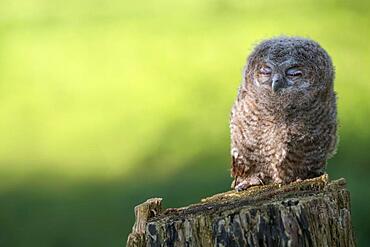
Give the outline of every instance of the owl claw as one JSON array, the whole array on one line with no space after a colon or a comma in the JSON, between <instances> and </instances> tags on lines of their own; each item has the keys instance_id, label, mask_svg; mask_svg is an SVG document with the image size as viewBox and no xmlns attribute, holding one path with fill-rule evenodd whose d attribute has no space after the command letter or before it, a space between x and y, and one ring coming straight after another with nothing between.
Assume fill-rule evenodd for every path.
<instances>
[{"instance_id":1,"label":"owl claw","mask_svg":"<svg viewBox=\"0 0 370 247\"><path fill-rule=\"evenodd\" d=\"M252 185L250 185L245 182L243 182L239 183L236 187L235 185L235 190L238 192L245 190L249 187Z\"/></svg>"},{"instance_id":2,"label":"owl claw","mask_svg":"<svg viewBox=\"0 0 370 247\"><path fill-rule=\"evenodd\" d=\"M238 182L235 180L234 179L233 186L234 184L234 189L238 192L248 189L250 187L259 185L263 185L263 181L258 177L248 177L250 178L246 178L239 182Z\"/></svg>"}]
</instances>

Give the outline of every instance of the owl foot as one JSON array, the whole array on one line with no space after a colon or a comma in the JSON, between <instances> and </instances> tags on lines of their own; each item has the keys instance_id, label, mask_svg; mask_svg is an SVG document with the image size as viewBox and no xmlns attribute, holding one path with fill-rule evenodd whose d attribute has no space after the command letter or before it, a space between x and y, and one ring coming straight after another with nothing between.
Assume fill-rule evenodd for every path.
<instances>
[{"instance_id":1,"label":"owl foot","mask_svg":"<svg viewBox=\"0 0 370 247\"><path fill-rule=\"evenodd\" d=\"M233 182L233 183L232 187L238 192L245 190L250 187L259 185L263 185L263 181L257 176L254 176L250 177L239 180L237 177Z\"/></svg>"}]
</instances>

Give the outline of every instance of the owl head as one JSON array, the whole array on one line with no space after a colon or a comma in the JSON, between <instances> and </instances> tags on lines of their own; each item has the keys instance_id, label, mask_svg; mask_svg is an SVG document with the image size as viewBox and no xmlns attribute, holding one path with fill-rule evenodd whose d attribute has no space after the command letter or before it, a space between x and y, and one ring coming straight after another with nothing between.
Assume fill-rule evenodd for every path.
<instances>
[{"instance_id":1,"label":"owl head","mask_svg":"<svg viewBox=\"0 0 370 247\"><path fill-rule=\"evenodd\" d=\"M309 102L314 97L318 97L326 94L333 90L334 71L331 59L325 50L315 41L298 37L278 37L262 41L257 45L249 57L245 68L244 77L245 87L255 91L258 96L266 100L280 101L286 105Z\"/></svg>"}]
</instances>

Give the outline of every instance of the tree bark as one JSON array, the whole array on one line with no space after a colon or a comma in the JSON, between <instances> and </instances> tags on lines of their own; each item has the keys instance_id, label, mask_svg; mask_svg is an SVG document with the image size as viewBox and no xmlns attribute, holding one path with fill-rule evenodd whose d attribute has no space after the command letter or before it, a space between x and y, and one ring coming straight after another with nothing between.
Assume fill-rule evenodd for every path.
<instances>
[{"instance_id":1,"label":"tree bark","mask_svg":"<svg viewBox=\"0 0 370 247\"><path fill-rule=\"evenodd\" d=\"M128 237L127 246L242 246L356 246L352 229L350 207L350 197L343 178L329 183L327 174L317 178L296 182L286 185L280 185L276 184L252 187L245 191L239 192L232 191L215 195L211 197L204 199L199 203L182 208L162 210L161 205L161 198L151 199L135 208L136 216L136 222L133 228L133 232Z\"/></svg>"}]
</instances>

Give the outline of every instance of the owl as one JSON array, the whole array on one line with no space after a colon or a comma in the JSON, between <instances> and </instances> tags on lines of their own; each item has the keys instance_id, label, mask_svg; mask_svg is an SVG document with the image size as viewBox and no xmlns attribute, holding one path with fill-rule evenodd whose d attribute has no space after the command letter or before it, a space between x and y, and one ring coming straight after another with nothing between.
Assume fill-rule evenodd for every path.
<instances>
[{"instance_id":1,"label":"owl","mask_svg":"<svg viewBox=\"0 0 370 247\"><path fill-rule=\"evenodd\" d=\"M232 185L237 191L244 190L250 186L274 183L282 184L314 177L322 175L325 171L327 161L335 152L337 141L337 118L336 95L333 87L334 77L334 68L331 59L326 51L315 41L299 37L277 37L263 41L256 46L248 58L243 74L243 79L238 91L238 95L232 108L230 124L231 134L231 149L232 163L231 174L234 179Z\"/></svg>"}]
</instances>

